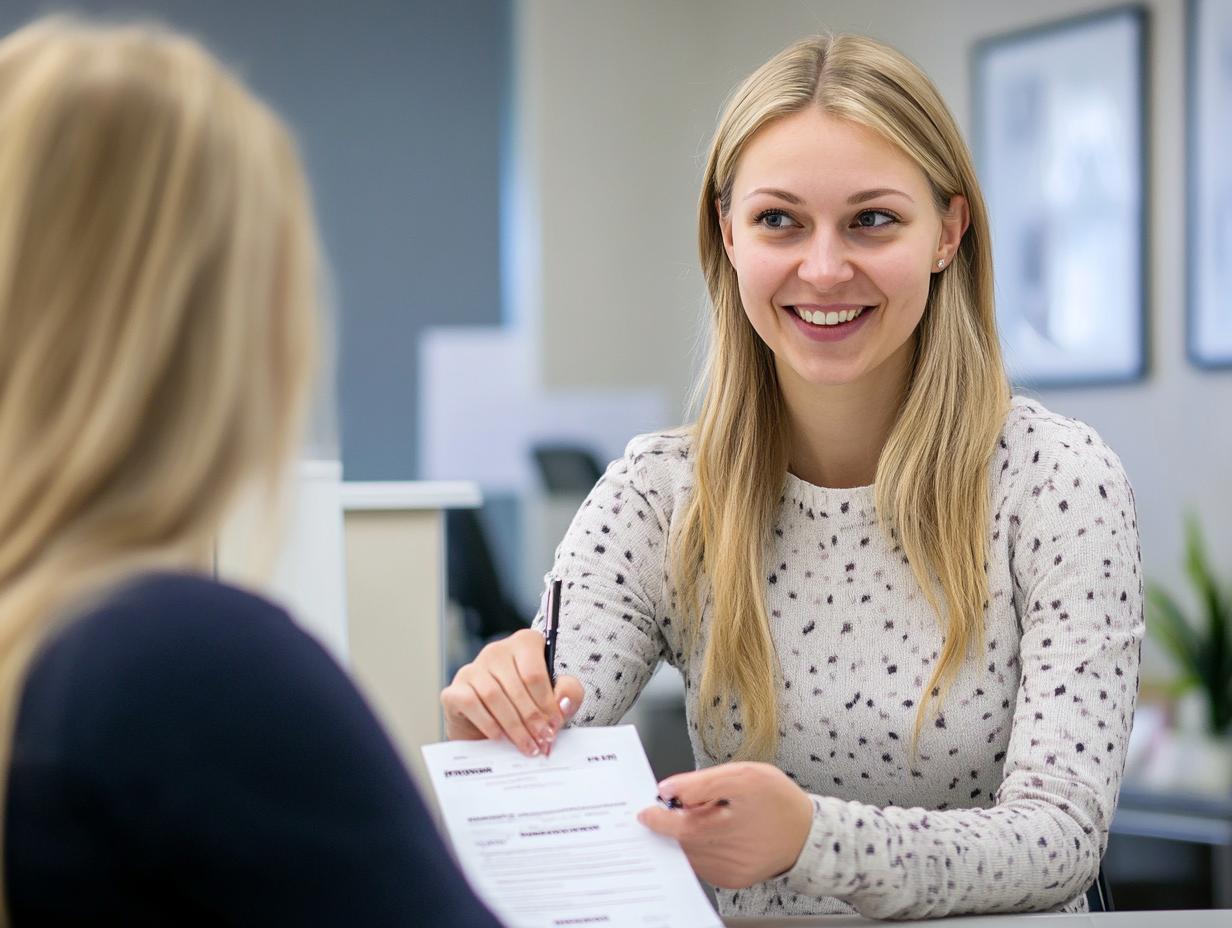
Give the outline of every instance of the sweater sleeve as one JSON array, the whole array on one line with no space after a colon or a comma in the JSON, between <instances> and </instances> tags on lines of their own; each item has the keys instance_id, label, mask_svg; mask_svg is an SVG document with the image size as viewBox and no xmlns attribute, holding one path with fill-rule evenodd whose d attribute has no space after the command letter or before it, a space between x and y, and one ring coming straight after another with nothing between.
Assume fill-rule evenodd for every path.
<instances>
[{"instance_id":1,"label":"sweater sleeve","mask_svg":"<svg viewBox=\"0 0 1232 928\"><path fill-rule=\"evenodd\" d=\"M672 658L661 627L663 598L668 517L665 507L666 490L654 486L645 464L675 451L665 448L662 436L642 436L631 441L624 456L612 462L581 505L555 554L553 568L544 581L562 580L562 596L555 669L558 675L571 674L583 683L586 695L575 725L610 725L620 722L663 658ZM544 619L542 608L533 623L542 632Z\"/></svg>"},{"instance_id":2,"label":"sweater sleeve","mask_svg":"<svg viewBox=\"0 0 1232 928\"><path fill-rule=\"evenodd\" d=\"M1006 503L1015 603L1021 627L1021 674L1002 780L993 807L941 811L874 806L814 795L814 820L802 854L785 880L796 892L842 898L863 915L878 918L923 918L965 913L1055 909L1085 892L1096 876L1116 804L1137 693L1139 657L1144 628L1139 542L1132 491L1117 457L1085 427L1070 422L1052 429L1049 442L1027 452L1016 483L1017 505Z\"/></svg>"}]
</instances>

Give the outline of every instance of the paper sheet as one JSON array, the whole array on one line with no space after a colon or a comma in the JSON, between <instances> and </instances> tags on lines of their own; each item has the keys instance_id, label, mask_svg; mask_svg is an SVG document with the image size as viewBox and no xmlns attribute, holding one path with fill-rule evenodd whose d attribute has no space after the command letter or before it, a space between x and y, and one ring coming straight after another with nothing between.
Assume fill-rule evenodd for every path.
<instances>
[{"instance_id":1,"label":"paper sheet","mask_svg":"<svg viewBox=\"0 0 1232 928\"><path fill-rule=\"evenodd\" d=\"M656 801L656 784L635 729L628 726L568 729L559 733L550 757L524 757L509 742L457 741L424 746L423 753L458 860L478 895L511 928L555 928L566 925L601 925L607 928L669 926L676 928L723 928L676 841L652 833L635 819L638 812Z\"/></svg>"}]
</instances>

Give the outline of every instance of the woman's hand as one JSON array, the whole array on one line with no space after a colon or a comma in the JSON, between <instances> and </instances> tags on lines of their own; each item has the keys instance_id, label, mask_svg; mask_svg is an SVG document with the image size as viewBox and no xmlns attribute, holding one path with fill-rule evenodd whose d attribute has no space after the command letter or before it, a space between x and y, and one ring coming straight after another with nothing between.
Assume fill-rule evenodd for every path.
<instances>
[{"instance_id":1,"label":"woman's hand","mask_svg":"<svg viewBox=\"0 0 1232 928\"><path fill-rule=\"evenodd\" d=\"M669 777L659 784L661 798L678 801L680 808L650 807L639 813L638 820L656 832L675 838L682 846L695 872L705 881L721 888L741 889L776 876L792 868L805 844L812 822L813 808L809 796L779 769L766 763L736 762Z\"/></svg>"},{"instance_id":2,"label":"woman's hand","mask_svg":"<svg viewBox=\"0 0 1232 928\"><path fill-rule=\"evenodd\" d=\"M544 637L538 631L526 629L484 647L473 662L462 667L440 696L446 723L446 737L452 740L474 740L507 738L526 755L548 754L557 732L577 712L584 696L584 689L576 677L558 676L554 690L548 675L544 652Z\"/></svg>"}]
</instances>

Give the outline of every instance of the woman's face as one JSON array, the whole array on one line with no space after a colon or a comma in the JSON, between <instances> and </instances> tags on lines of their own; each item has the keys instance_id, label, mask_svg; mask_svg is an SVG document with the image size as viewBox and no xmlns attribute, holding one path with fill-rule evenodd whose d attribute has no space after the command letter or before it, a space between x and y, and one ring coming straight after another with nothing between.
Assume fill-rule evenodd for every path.
<instances>
[{"instance_id":1,"label":"woman's face","mask_svg":"<svg viewBox=\"0 0 1232 928\"><path fill-rule=\"evenodd\" d=\"M914 332L924 310L932 273L939 273L938 260L950 264L967 223L966 201L954 196L947 214L938 213L926 175L909 158L872 131L811 107L762 127L745 147L734 179L730 213L721 219L727 255L737 274L743 307L754 328L774 354L780 377L820 386L855 383L869 376L900 376L910 357Z\"/></svg>"}]
</instances>

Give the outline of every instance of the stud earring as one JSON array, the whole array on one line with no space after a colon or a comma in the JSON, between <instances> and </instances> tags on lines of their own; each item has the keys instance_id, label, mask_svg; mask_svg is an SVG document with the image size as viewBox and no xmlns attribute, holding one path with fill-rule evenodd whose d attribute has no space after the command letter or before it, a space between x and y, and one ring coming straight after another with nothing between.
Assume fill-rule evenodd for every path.
<instances>
[{"instance_id":1,"label":"stud earring","mask_svg":"<svg viewBox=\"0 0 1232 928\"><path fill-rule=\"evenodd\" d=\"M943 258L938 260L938 264L937 265L939 269L943 268L945 264L945 259Z\"/></svg>"}]
</instances>

